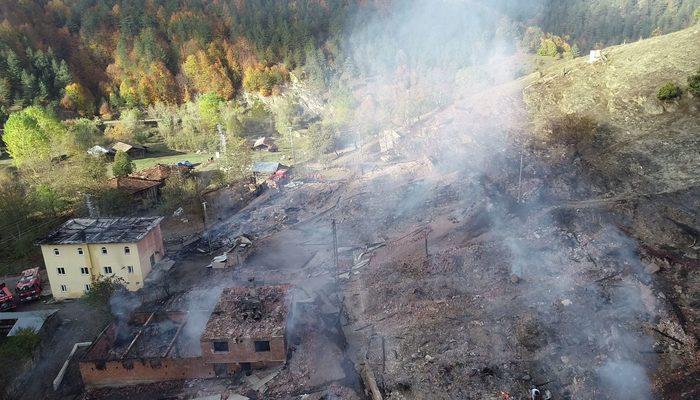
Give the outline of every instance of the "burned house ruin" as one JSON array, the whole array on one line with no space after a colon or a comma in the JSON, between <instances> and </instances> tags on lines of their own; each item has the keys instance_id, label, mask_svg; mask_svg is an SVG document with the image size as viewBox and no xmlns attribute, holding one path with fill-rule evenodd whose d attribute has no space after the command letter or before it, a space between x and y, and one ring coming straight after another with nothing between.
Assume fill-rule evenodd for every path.
<instances>
[{"instance_id":1,"label":"burned house ruin","mask_svg":"<svg viewBox=\"0 0 700 400\"><path fill-rule=\"evenodd\" d=\"M232 375L240 371L274 366L284 364L288 354L287 325L289 310L288 294L289 285L238 287L225 289L204 327L200 329L184 329L187 323L200 318L191 318L188 312L133 313L128 321L114 321L100 333L78 364L86 387L123 386L172 380L221 377ZM199 337L192 337L192 331L202 332Z\"/></svg>"}]
</instances>

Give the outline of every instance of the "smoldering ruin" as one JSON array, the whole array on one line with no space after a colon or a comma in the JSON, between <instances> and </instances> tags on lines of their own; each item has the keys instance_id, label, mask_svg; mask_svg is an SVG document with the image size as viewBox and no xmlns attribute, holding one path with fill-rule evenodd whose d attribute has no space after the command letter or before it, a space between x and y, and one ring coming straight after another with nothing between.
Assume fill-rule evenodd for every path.
<instances>
[{"instance_id":1,"label":"smoldering ruin","mask_svg":"<svg viewBox=\"0 0 700 400\"><path fill-rule=\"evenodd\" d=\"M697 322L697 254L698 188L693 185L669 193L660 180L642 194L618 191L619 177L566 143L549 143L532 132L521 87L503 84L516 78L518 58L506 55L510 44L494 35L480 56L479 81L461 88L446 88L438 79L451 64L449 51L434 54L425 49L443 47L468 59L474 50L461 48L486 31L491 15L474 11L462 35L462 19L410 2L389 20L369 21L354 32L355 56L364 55L360 65L377 78L362 90L362 105L356 121L358 139L333 161L318 167L327 179L310 179L290 169L293 184L262 193L241 210L223 215L202 235L170 244L177 264L144 297L101 335L81 363L84 378L109 370L109 385L155 382L160 380L129 380L130 369L168 366L168 379L190 379L198 394L240 393L250 398L493 399L623 399L690 398L698 394ZM382 116L401 107L398 92L412 96L428 92L445 97L440 106L413 120ZM246 255L231 265L212 258L230 253L246 237ZM405 50L400 57L366 57L399 40ZM254 351L237 361L226 358L238 344ZM279 288L293 287L294 299L281 309ZM388 136L366 134L371 123L391 131ZM256 348L270 354L269 359L256 359ZM431 57L446 61L444 68ZM142 313L149 306L158 311Z\"/></svg>"}]
</instances>

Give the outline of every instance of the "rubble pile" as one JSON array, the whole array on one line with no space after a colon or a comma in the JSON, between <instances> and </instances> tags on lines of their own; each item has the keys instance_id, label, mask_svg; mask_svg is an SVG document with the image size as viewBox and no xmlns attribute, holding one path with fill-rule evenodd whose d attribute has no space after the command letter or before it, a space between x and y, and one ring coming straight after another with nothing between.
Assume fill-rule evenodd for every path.
<instances>
[{"instance_id":1,"label":"rubble pile","mask_svg":"<svg viewBox=\"0 0 700 400\"><path fill-rule=\"evenodd\" d=\"M349 283L351 310L348 331L361 343L384 391L393 399L429 396L433 398L498 398L499 392L526 393L532 385L548 390L558 398L586 398L592 389L605 384L604 368L621 362L654 368L657 353L672 351L687 362L695 355L695 340L687 336L668 307L663 305L664 295L651 281L648 267L634 257L634 246L624 240L614 228L604 224L595 227L559 226L536 218L505 229L496 226L500 240L476 240L463 247L430 243L433 254L428 258L415 256L422 252L422 245L414 243L415 252L381 249L375 252L370 265L360 271L360 278ZM432 392L435 387L442 388L439 396Z\"/></svg>"},{"instance_id":2,"label":"rubble pile","mask_svg":"<svg viewBox=\"0 0 700 400\"><path fill-rule=\"evenodd\" d=\"M288 312L287 297L289 286L278 285L280 286L270 286L248 287L243 286L224 289L219 301L215 307L203 333L202 338L237 338L241 337L250 338L275 336L282 335L285 327Z\"/></svg>"}]
</instances>

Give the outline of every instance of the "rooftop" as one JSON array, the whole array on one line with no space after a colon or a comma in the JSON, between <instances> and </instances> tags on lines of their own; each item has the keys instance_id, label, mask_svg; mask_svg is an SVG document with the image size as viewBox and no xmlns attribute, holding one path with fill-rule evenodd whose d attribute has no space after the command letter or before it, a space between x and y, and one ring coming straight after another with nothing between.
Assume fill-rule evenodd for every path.
<instances>
[{"instance_id":1,"label":"rooftop","mask_svg":"<svg viewBox=\"0 0 700 400\"><path fill-rule=\"evenodd\" d=\"M189 168L182 166L170 166L162 164L157 164L156 166L142 170L142 171L135 172L129 175L130 177L144 180L153 181L163 182L175 171L181 172L185 172L189 171Z\"/></svg>"},{"instance_id":2,"label":"rooftop","mask_svg":"<svg viewBox=\"0 0 700 400\"><path fill-rule=\"evenodd\" d=\"M136 144L131 144L123 142L116 142L110 147L116 151L120 151L127 152L133 148L136 149L144 149L144 146L143 146Z\"/></svg>"},{"instance_id":3,"label":"rooftop","mask_svg":"<svg viewBox=\"0 0 700 400\"><path fill-rule=\"evenodd\" d=\"M288 168L278 162L255 162L252 168L252 172L257 173L268 173L272 174L281 169Z\"/></svg>"},{"instance_id":4,"label":"rooftop","mask_svg":"<svg viewBox=\"0 0 700 400\"><path fill-rule=\"evenodd\" d=\"M161 182L153 180L149 180L135 177L128 176L126 177L116 177L108 180L106 184L109 188L119 189L129 194L133 195L150 189L159 186Z\"/></svg>"},{"instance_id":5,"label":"rooftop","mask_svg":"<svg viewBox=\"0 0 700 400\"><path fill-rule=\"evenodd\" d=\"M69 244L92 243L135 243L143 239L149 232L160 224L163 217L124 217L120 218L100 218L96 219L82 218L71 219L40 241L39 244Z\"/></svg>"},{"instance_id":6,"label":"rooftop","mask_svg":"<svg viewBox=\"0 0 700 400\"><path fill-rule=\"evenodd\" d=\"M208 321L201 338L203 340L238 338L262 338L280 336L284 334L288 312L288 305L286 298L290 285L273 285L275 286L241 287L225 288Z\"/></svg>"},{"instance_id":7,"label":"rooftop","mask_svg":"<svg viewBox=\"0 0 700 400\"><path fill-rule=\"evenodd\" d=\"M272 146L275 144L273 139L269 137L259 137L255 142L253 146L255 149L255 147L264 146Z\"/></svg>"},{"instance_id":8,"label":"rooftop","mask_svg":"<svg viewBox=\"0 0 700 400\"><path fill-rule=\"evenodd\" d=\"M21 312L0 312L0 321L14 321L12 327L7 334L7 336L14 336L22 329L31 329L37 332L39 331L47 319L57 312L59 310L53 309L42 310Z\"/></svg>"}]
</instances>

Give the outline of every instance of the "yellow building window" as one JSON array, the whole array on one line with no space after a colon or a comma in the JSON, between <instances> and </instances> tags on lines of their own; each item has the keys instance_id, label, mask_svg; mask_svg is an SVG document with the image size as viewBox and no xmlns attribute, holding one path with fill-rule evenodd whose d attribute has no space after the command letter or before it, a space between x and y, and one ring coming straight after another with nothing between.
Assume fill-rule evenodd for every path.
<instances>
[{"instance_id":1,"label":"yellow building window","mask_svg":"<svg viewBox=\"0 0 700 400\"><path fill-rule=\"evenodd\" d=\"M86 267L81 267L80 270L82 275L89 275L89 269Z\"/></svg>"},{"instance_id":2,"label":"yellow building window","mask_svg":"<svg viewBox=\"0 0 700 400\"><path fill-rule=\"evenodd\" d=\"M59 286L61 287L60 288L61 292L68 292L68 286L63 284Z\"/></svg>"},{"instance_id":3,"label":"yellow building window","mask_svg":"<svg viewBox=\"0 0 700 400\"><path fill-rule=\"evenodd\" d=\"M58 267L57 270L57 274L60 275L65 275L66 273L65 268L63 267Z\"/></svg>"},{"instance_id":4,"label":"yellow building window","mask_svg":"<svg viewBox=\"0 0 700 400\"><path fill-rule=\"evenodd\" d=\"M77 251L77 252L79 255L83 255L83 250L82 248L78 248Z\"/></svg>"},{"instance_id":5,"label":"yellow building window","mask_svg":"<svg viewBox=\"0 0 700 400\"><path fill-rule=\"evenodd\" d=\"M127 246L125 246L124 249L124 253L126 254L130 254L130 248Z\"/></svg>"},{"instance_id":6,"label":"yellow building window","mask_svg":"<svg viewBox=\"0 0 700 400\"><path fill-rule=\"evenodd\" d=\"M132 266L127 266L127 270L129 274L133 274L134 272L134 267Z\"/></svg>"},{"instance_id":7,"label":"yellow building window","mask_svg":"<svg viewBox=\"0 0 700 400\"><path fill-rule=\"evenodd\" d=\"M54 255L59 255L60 253L58 249L56 248L54 248L53 251Z\"/></svg>"},{"instance_id":8,"label":"yellow building window","mask_svg":"<svg viewBox=\"0 0 700 400\"><path fill-rule=\"evenodd\" d=\"M102 269L104 269L105 274L112 274L112 267L110 266L106 266Z\"/></svg>"}]
</instances>

